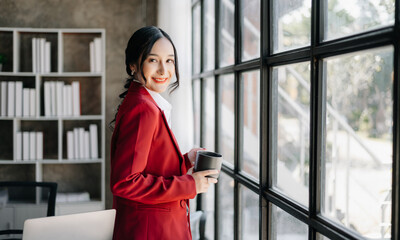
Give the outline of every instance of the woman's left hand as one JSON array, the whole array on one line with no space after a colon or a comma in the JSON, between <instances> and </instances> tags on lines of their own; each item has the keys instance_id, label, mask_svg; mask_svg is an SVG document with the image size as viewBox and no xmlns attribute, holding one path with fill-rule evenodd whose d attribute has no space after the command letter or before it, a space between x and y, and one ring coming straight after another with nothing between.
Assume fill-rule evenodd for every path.
<instances>
[{"instance_id":1,"label":"woman's left hand","mask_svg":"<svg viewBox=\"0 0 400 240\"><path fill-rule=\"evenodd\" d=\"M191 149L188 153L188 157L192 167L193 166L194 166L196 159L197 151L201 151L206 149L204 148L195 148Z\"/></svg>"}]
</instances>

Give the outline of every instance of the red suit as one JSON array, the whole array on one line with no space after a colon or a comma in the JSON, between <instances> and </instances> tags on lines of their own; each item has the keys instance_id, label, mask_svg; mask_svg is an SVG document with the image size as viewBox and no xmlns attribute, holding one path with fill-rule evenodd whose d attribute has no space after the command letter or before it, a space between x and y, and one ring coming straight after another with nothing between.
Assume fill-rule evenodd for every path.
<instances>
[{"instance_id":1,"label":"red suit","mask_svg":"<svg viewBox=\"0 0 400 240\"><path fill-rule=\"evenodd\" d=\"M189 220L187 213L188 199L195 197L196 193L195 181L191 175L184 175L191 166L187 154L182 155L173 134L168 125L164 114L144 87L138 83L132 82L125 98L119 108L111 143L111 188L113 195L113 207L117 210L113 240L120 240L135 239L180 240L191 239Z\"/></svg>"}]
</instances>

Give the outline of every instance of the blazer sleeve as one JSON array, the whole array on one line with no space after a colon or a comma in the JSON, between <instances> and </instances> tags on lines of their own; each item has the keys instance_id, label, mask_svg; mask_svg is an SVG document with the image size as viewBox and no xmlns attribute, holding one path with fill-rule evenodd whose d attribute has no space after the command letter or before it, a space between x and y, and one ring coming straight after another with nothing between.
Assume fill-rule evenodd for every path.
<instances>
[{"instance_id":1,"label":"blazer sleeve","mask_svg":"<svg viewBox=\"0 0 400 240\"><path fill-rule=\"evenodd\" d=\"M167 177L153 175L144 173L147 163L153 137L157 124L158 115L157 110L152 109L144 103L139 103L132 109L126 112L119 120L115 129L117 136L113 141L113 147L115 148L112 152L111 188L114 195L127 199L147 204L155 204L169 202L184 199L194 198L196 194L196 187L194 179L191 175L187 175Z\"/></svg>"}]
</instances>

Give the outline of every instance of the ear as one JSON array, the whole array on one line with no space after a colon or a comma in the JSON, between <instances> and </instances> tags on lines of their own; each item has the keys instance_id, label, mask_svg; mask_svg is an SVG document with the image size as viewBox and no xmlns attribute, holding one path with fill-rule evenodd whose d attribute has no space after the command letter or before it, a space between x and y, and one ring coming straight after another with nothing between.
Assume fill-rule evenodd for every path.
<instances>
[{"instance_id":1,"label":"ear","mask_svg":"<svg viewBox=\"0 0 400 240\"><path fill-rule=\"evenodd\" d=\"M137 72L137 68L135 64L131 64L130 67L130 68L132 71Z\"/></svg>"}]
</instances>

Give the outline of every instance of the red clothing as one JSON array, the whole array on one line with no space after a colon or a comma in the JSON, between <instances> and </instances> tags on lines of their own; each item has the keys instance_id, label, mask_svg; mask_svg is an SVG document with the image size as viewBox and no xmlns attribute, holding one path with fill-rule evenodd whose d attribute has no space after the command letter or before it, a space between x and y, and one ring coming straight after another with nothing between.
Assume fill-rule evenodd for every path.
<instances>
[{"instance_id":1,"label":"red clothing","mask_svg":"<svg viewBox=\"0 0 400 240\"><path fill-rule=\"evenodd\" d=\"M189 220L187 213L188 199L195 197L196 193L195 181L191 175L185 175L191 165L186 154L183 156L162 112L145 88L136 82L132 82L127 94L120 107L117 116L111 143L111 189L114 196L113 201L113 207L117 210L113 240L142 239L172 239L177 240L191 239Z\"/></svg>"}]
</instances>

